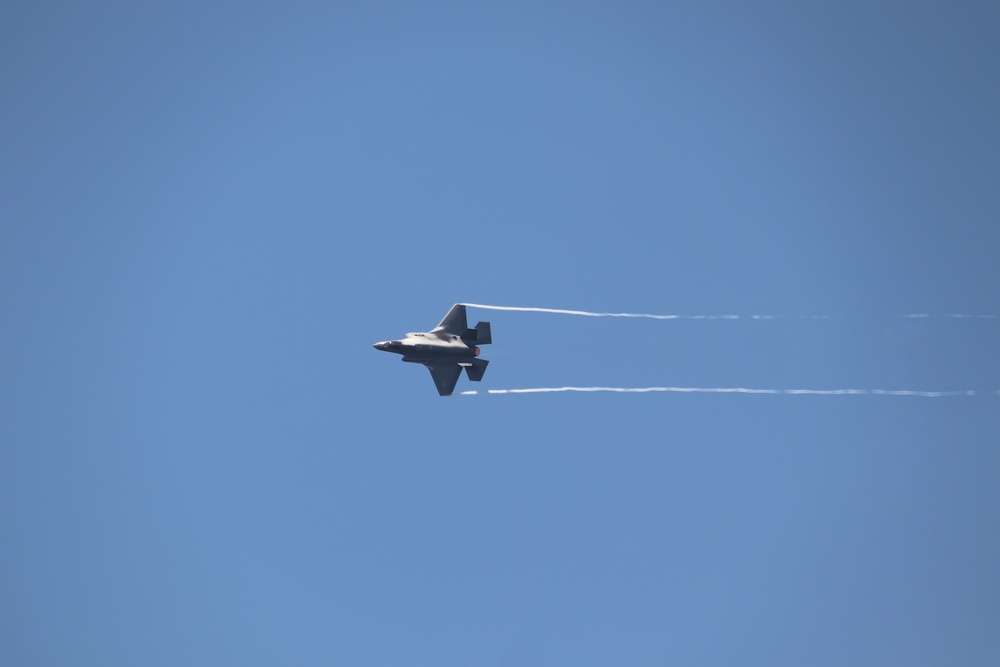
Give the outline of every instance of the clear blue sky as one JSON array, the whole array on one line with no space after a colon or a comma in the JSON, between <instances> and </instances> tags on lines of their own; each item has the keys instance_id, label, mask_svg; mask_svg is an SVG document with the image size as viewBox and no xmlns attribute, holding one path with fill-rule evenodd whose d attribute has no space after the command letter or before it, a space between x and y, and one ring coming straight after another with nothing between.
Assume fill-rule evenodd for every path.
<instances>
[{"instance_id":1,"label":"clear blue sky","mask_svg":"<svg viewBox=\"0 0 1000 667\"><path fill-rule=\"evenodd\" d=\"M1000 319L902 318L908 313L1000 315L1000 10L989 2L393 3L34 3L0 7L0 664L9 665L969 665L1000 665ZM473 310L494 325L489 369L480 388L462 378L458 390L578 385L979 391L964 397L623 394L569 394L438 397L426 371L371 349L371 343L430 328L457 301L603 311L694 314L832 315L832 319L648 321Z\"/></svg>"}]
</instances>

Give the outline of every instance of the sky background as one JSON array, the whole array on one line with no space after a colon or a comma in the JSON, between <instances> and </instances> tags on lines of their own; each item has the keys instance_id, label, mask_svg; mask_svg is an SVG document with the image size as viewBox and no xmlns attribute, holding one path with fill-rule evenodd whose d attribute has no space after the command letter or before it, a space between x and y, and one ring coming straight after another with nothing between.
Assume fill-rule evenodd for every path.
<instances>
[{"instance_id":1,"label":"sky background","mask_svg":"<svg viewBox=\"0 0 1000 667\"><path fill-rule=\"evenodd\" d=\"M949 314L1000 316L1000 8L991 2L838 2L246 3L12 2L0 6L0 657L2 665L995 665L1000 663L1000 319L943 317ZM469 310L494 326L483 383L460 382L457 391L562 386L655 386L978 391L962 397L627 394L437 395L427 371L371 349L372 343L432 328L455 302L622 312L743 316L736 320L640 320Z\"/></svg>"}]
</instances>

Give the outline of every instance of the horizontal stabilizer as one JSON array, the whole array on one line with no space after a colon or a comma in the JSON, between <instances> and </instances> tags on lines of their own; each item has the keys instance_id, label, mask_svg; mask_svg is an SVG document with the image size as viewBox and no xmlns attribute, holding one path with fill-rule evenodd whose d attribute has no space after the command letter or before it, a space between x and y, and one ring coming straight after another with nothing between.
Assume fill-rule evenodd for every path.
<instances>
[{"instance_id":1,"label":"horizontal stabilizer","mask_svg":"<svg viewBox=\"0 0 1000 667\"><path fill-rule=\"evenodd\" d=\"M471 365L465 367L468 378L471 381L481 381L488 365L490 361L481 359L474 359Z\"/></svg>"}]
</instances>

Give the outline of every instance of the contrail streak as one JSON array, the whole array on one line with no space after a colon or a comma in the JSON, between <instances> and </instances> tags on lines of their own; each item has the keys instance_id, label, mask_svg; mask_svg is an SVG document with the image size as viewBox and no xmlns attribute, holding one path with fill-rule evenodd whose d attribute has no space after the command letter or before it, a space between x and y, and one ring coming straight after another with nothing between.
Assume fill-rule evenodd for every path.
<instances>
[{"instance_id":1,"label":"contrail streak","mask_svg":"<svg viewBox=\"0 0 1000 667\"><path fill-rule=\"evenodd\" d=\"M499 389L477 391L463 391L460 395L515 394L569 392L651 393L656 392L683 393L765 394L774 395L863 395L912 396L934 398L954 396L973 396L980 393L974 390L954 391L926 391L871 389L833 389L827 390L805 389L763 389L734 387L712 388L690 387L551 387L547 388Z\"/></svg>"},{"instance_id":2,"label":"contrail streak","mask_svg":"<svg viewBox=\"0 0 1000 667\"><path fill-rule=\"evenodd\" d=\"M920 319L929 318L940 317L960 319L998 319L996 315L955 314L948 314L936 316L932 314L922 313L911 314L903 315L904 318L916 318Z\"/></svg>"},{"instance_id":3,"label":"contrail streak","mask_svg":"<svg viewBox=\"0 0 1000 667\"><path fill-rule=\"evenodd\" d=\"M534 307L505 306L465 303L464 306L490 310L546 313L593 317L642 318L660 320L738 320L742 319L759 320L820 320L835 319L835 316L825 315L738 315L734 314L712 315L653 314L643 313L614 313ZM898 316L902 318L913 319L947 318L960 319L998 319L997 315L953 314L937 315L926 313L915 313Z\"/></svg>"}]
</instances>

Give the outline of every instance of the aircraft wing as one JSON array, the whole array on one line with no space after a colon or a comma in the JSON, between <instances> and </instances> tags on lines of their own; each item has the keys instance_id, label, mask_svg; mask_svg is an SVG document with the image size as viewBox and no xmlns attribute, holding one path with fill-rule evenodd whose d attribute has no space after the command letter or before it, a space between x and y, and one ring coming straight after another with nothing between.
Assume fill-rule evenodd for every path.
<instances>
[{"instance_id":1,"label":"aircraft wing","mask_svg":"<svg viewBox=\"0 0 1000 667\"><path fill-rule=\"evenodd\" d=\"M442 332L458 336L464 335L467 329L467 325L466 306L462 304L455 304L449 311L436 328L432 330L432 333L438 333Z\"/></svg>"},{"instance_id":2,"label":"aircraft wing","mask_svg":"<svg viewBox=\"0 0 1000 667\"><path fill-rule=\"evenodd\" d=\"M431 374L440 396L452 395L463 368L456 363L452 364L446 363L425 363Z\"/></svg>"}]
</instances>

